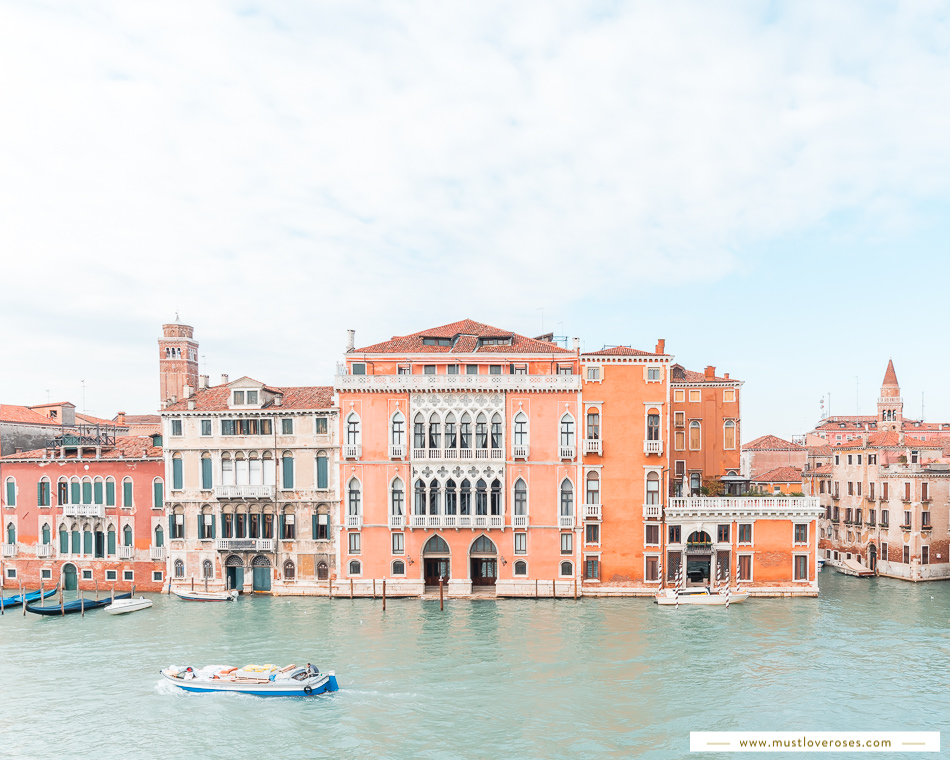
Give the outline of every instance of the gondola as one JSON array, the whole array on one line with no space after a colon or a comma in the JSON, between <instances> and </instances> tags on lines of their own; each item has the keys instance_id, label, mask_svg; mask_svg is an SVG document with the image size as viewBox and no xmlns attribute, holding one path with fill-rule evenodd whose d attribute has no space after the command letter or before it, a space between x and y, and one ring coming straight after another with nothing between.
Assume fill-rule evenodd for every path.
<instances>
[{"instance_id":1,"label":"gondola","mask_svg":"<svg viewBox=\"0 0 950 760\"><path fill-rule=\"evenodd\" d=\"M80 599L64 603L62 606L58 605L48 606L39 606L27 604L26 611L35 614L53 616L65 614L78 613L92 610L110 605L115 600L126 599L131 598L132 594L128 592L123 594L118 594L113 597L109 596L100 600Z\"/></svg>"},{"instance_id":2,"label":"gondola","mask_svg":"<svg viewBox=\"0 0 950 760\"><path fill-rule=\"evenodd\" d=\"M25 599L27 604L41 599L41 593L43 598L47 598L56 593L57 589L53 588L48 590L28 592L22 596L19 594L8 597L2 597L2 609L5 610L12 607L16 607L21 605Z\"/></svg>"}]
</instances>

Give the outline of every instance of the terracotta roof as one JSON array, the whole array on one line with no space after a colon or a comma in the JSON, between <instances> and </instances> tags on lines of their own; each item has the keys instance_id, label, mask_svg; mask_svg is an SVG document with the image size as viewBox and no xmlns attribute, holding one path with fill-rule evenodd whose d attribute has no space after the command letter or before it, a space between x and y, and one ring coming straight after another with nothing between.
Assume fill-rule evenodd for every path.
<instances>
[{"instance_id":1,"label":"terracotta roof","mask_svg":"<svg viewBox=\"0 0 950 760\"><path fill-rule=\"evenodd\" d=\"M805 449L805 447L785 440L773 435L764 435L742 446L742 451L759 450L787 450L800 451Z\"/></svg>"},{"instance_id":2,"label":"terracotta roof","mask_svg":"<svg viewBox=\"0 0 950 760\"><path fill-rule=\"evenodd\" d=\"M863 436L859 436L850 441L836 441L831 444L835 449L860 448L943 448L944 444L943 440L929 441L920 439L905 435L901 444L900 435L897 431L873 432L867 436L867 443L863 441Z\"/></svg>"},{"instance_id":3,"label":"terracotta roof","mask_svg":"<svg viewBox=\"0 0 950 760\"><path fill-rule=\"evenodd\" d=\"M821 446L816 446L808 447L808 456L829 456L831 453L831 445L823 445Z\"/></svg>"},{"instance_id":4,"label":"terracotta roof","mask_svg":"<svg viewBox=\"0 0 950 760\"><path fill-rule=\"evenodd\" d=\"M801 469L787 466L783 466L768 471L753 478L753 482L796 483L802 481L802 473Z\"/></svg>"},{"instance_id":5,"label":"terracotta roof","mask_svg":"<svg viewBox=\"0 0 950 760\"><path fill-rule=\"evenodd\" d=\"M125 417L125 425L145 425L160 424L162 418L157 414L135 415L127 415Z\"/></svg>"},{"instance_id":6,"label":"terracotta roof","mask_svg":"<svg viewBox=\"0 0 950 760\"><path fill-rule=\"evenodd\" d=\"M730 382L739 382L734 378L730 378L715 376L711 378L707 378L704 372L697 372L687 369L679 364L674 364L671 368L671 382L676 383L696 383L711 382L715 383Z\"/></svg>"},{"instance_id":7,"label":"terracotta roof","mask_svg":"<svg viewBox=\"0 0 950 760\"><path fill-rule=\"evenodd\" d=\"M76 424L97 425L108 427L115 427L116 423L112 420L108 420L76 412L75 416L76 420Z\"/></svg>"},{"instance_id":8,"label":"terracotta roof","mask_svg":"<svg viewBox=\"0 0 950 760\"><path fill-rule=\"evenodd\" d=\"M889 360L885 375L881 386L893 386L898 387L899 385L895 370L893 365L893 361Z\"/></svg>"},{"instance_id":9,"label":"terracotta roof","mask_svg":"<svg viewBox=\"0 0 950 760\"><path fill-rule=\"evenodd\" d=\"M152 446L152 436L144 435L140 436L126 436L115 438L115 446L102 449L99 460L109 460L134 458L138 459L147 458L161 459L163 455L163 450L161 446ZM3 460L19 460L42 459L46 453L47 449L37 449L9 455L2 457ZM85 450L90 454L83 459L95 459L95 449L91 447ZM77 458L73 455L64 459ZM50 457L45 458L50 462Z\"/></svg>"},{"instance_id":10,"label":"terracotta roof","mask_svg":"<svg viewBox=\"0 0 950 760\"><path fill-rule=\"evenodd\" d=\"M327 409L333 406L333 386L317 386L315 387L273 387L268 389L283 394L282 404L278 407L272 402L262 408L270 411L284 409ZM189 411L188 401L195 400L195 411L225 411L229 409L230 389L226 384L198 390L190 399L183 399L167 407L166 411ZM243 409L239 411L254 411Z\"/></svg>"},{"instance_id":11,"label":"terracotta roof","mask_svg":"<svg viewBox=\"0 0 950 760\"><path fill-rule=\"evenodd\" d=\"M51 426L59 427L59 421L54 421L44 415L34 411L26 406L10 405L0 404L0 422L8 422L24 424Z\"/></svg>"},{"instance_id":12,"label":"terracotta roof","mask_svg":"<svg viewBox=\"0 0 950 760\"><path fill-rule=\"evenodd\" d=\"M523 353L556 353L571 354L572 352L553 343L530 338L505 330L471 320L465 320L433 328L405 336L393 336L390 340L356 349L349 353L369 353L382 354L401 353L405 354L424 353L452 353L456 354L477 353L498 353L502 354ZM478 346L478 338L505 338L511 340L511 345L488 345ZM427 345L423 342L425 338L447 338L453 341L453 345Z\"/></svg>"},{"instance_id":13,"label":"terracotta roof","mask_svg":"<svg viewBox=\"0 0 950 760\"><path fill-rule=\"evenodd\" d=\"M637 349L627 346L613 346L615 347L605 348L598 351L590 352L586 352L581 356L665 356L665 354L656 354L652 352Z\"/></svg>"}]
</instances>

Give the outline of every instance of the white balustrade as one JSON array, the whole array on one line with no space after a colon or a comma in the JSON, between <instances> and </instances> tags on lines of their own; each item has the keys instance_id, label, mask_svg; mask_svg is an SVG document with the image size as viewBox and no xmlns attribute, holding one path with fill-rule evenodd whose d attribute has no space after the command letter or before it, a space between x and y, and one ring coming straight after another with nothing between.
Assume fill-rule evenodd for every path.
<instances>
[{"instance_id":1,"label":"white balustrade","mask_svg":"<svg viewBox=\"0 0 950 760\"><path fill-rule=\"evenodd\" d=\"M581 389L581 375L359 375L337 374L335 378L335 389L346 391L391 392L481 390L486 391L549 392L577 391Z\"/></svg>"},{"instance_id":2,"label":"white balustrade","mask_svg":"<svg viewBox=\"0 0 950 760\"><path fill-rule=\"evenodd\" d=\"M602 455L602 441L599 439L585 439L584 444L584 453Z\"/></svg>"},{"instance_id":3,"label":"white balustrade","mask_svg":"<svg viewBox=\"0 0 950 760\"><path fill-rule=\"evenodd\" d=\"M117 549L118 558L123 559L132 559L134 555L134 547L130 546L119 546Z\"/></svg>"},{"instance_id":4,"label":"white balustrade","mask_svg":"<svg viewBox=\"0 0 950 760\"><path fill-rule=\"evenodd\" d=\"M405 515L397 515L389 514L389 529L403 529L405 526Z\"/></svg>"},{"instance_id":5,"label":"white balustrade","mask_svg":"<svg viewBox=\"0 0 950 760\"><path fill-rule=\"evenodd\" d=\"M575 446L567 446L561 445L559 448L559 458L572 460L575 456Z\"/></svg>"},{"instance_id":6,"label":"white balustrade","mask_svg":"<svg viewBox=\"0 0 950 760\"><path fill-rule=\"evenodd\" d=\"M573 529L575 526L575 519L574 515L560 515L559 518L559 528L564 529Z\"/></svg>"},{"instance_id":7,"label":"white balustrade","mask_svg":"<svg viewBox=\"0 0 950 760\"><path fill-rule=\"evenodd\" d=\"M50 558L53 553L53 548L51 544L42 544L36 546L36 558Z\"/></svg>"},{"instance_id":8,"label":"white balustrade","mask_svg":"<svg viewBox=\"0 0 950 760\"><path fill-rule=\"evenodd\" d=\"M473 459L472 449L470 448L459 448L459 459Z\"/></svg>"},{"instance_id":9,"label":"white balustrade","mask_svg":"<svg viewBox=\"0 0 950 760\"><path fill-rule=\"evenodd\" d=\"M661 505L657 504L644 504L643 511L644 518L649 519L659 519L661 515Z\"/></svg>"},{"instance_id":10,"label":"white balustrade","mask_svg":"<svg viewBox=\"0 0 950 760\"><path fill-rule=\"evenodd\" d=\"M446 448L443 453L445 459L458 459L458 450L454 448Z\"/></svg>"},{"instance_id":11,"label":"white balustrade","mask_svg":"<svg viewBox=\"0 0 950 760\"><path fill-rule=\"evenodd\" d=\"M598 503L596 504L584 504L585 517L589 520L598 520L602 519L602 505Z\"/></svg>"},{"instance_id":12,"label":"white balustrade","mask_svg":"<svg viewBox=\"0 0 950 760\"><path fill-rule=\"evenodd\" d=\"M489 459L489 449L475 449L475 459Z\"/></svg>"},{"instance_id":13,"label":"white balustrade","mask_svg":"<svg viewBox=\"0 0 950 760\"><path fill-rule=\"evenodd\" d=\"M216 549L222 551L273 551L274 543L274 539L238 538L216 539Z\"/></svg>"},{"instance_id":14,"label":"white balustrade","mask_svg":"<svg viewBox=\"0 0 950 760\"><path fill-rule=\"evenodd\" d=\"M529 451L529 447L526 445L515 445L512 447L513 457L515 459L528 459Z\"/></svg>"},{"instance_id":15,"label":"white balustrade","mask_svg":"<svg viewBox=\"0 0 950 760\"><path fill-rule=\"evenodd\" d=\"M427 450L424 448L413 447L412 452L412 459L425 459Z\"/></svg>"},{"instance_id":16,"label":"white balustrade","mask_svg":"<svg viewBox=\"0 0 950 760\"><path fill-rule=\"evenodd\" d=\"M275 492L275 485L220 485L213 488L215 499L273 499Z\"/></svg>"},{"instance_id":17,"label":"white balustrade","mask_svg":"<svg viewBox=\"0 0 950 760\"><path fill-rule=\"evenodd\" d=\"M644 454L648 455L653 454L662 455L663 449L663 442L659 440L644 440Z\"/></svg>"},{"instance_id":18,"label":"white balustrade","mask_svg":"<svg viewBox=\"0 0 950 760\"><path fill-rule=\"evenodd\" d=\"M504 449L491 449L491 459L504 459Z\"/></svg>"},{"instance_id":19,"label":"white balustrade","mask_svg":"<svg viewBox=\"0 0 950 760\"><path fill-rule=\"evenodd\" d=\"M500 515L421 515L413 514L408 516L408 524L409 528L432 529L465 528L504 529L504 517ZM522 528L528 525L527 516L519 516L518 520L523 520L523 524L518 523Z\"/></svg>"},{"instance_id":20,"label":"white balustrade","mask_svg":"<svg viewBox=\"0 0 950 760\"><path fill-rule=\"evenodd\" d=\"M150 546L149 554L152 561L165 561L165 547Z\"/></svg>"},{"instance_id":21,"label":"white balustrade","mask_svg":"<svg viewBox=\"0 0 950 760\"><path fill-rule=\"evenodd\" d=\"M63 506L63 514L67 517L97 517L101 518L105 516L105 506L93 504L69 504Z\"/></svg>"},{"instance_id":22,"label":"white balustrade","mask_svg":"<svg viewBox=\"0 0 950 760\"><path fill-rule=\"evenodd\" d=\"M360 529L362 526L362 514L346 514L346 527L349 529Z\"/></svg>"},{"instance_id":23,"label":"white balustrade","mask_svg":"<svg viewBox=\"0 0 950 760\"><path fill-rule=\"evenodd\" d=\"M512 527L517 528L527 528L529 523L528 515L514 515L512 518Z\"/></svg>"},{"instance_id":24,"label":"white balustrade","mask_svg":"<svg viewBox=\"0 0 950 760\"><path fill-rule=\"evenodd\" d=\"M12 557L16 556L17 552L17 543L2 543L2 557Z\"/></svg>"},{"instance_id":25,"label":"white balustrade","mask_svg":"<svg viewBox=\"0 0 950 760\"><path fill-rule=\"evenodd\" d=\"M667 518L681 518L699 515L721 515L770 516L819 517L824 515L824 509L819 506L819 497L674 497L669 499L666 509Z\"/></svg>"},{"instance_id":26,"label":"white balustrade","mask_svg":"<svg viewBox=\"0 0 950 760\"><path fill-rule=\"evenodd\" d=\"M403 459L405 456L406 447L402 444L391 444L389 454L391 459Z\"/></svg>"},{"instance_id":27,"label":"white balustrade","mask_svg":"<svg viewBox=\"0 0 950 760\"><path fill-rule=\"evenodd\" d=\"M342 445L342 455L344 459L358 459L361 455L361 444L351 444L347 443Z\"/></svg>"}]
</instances>

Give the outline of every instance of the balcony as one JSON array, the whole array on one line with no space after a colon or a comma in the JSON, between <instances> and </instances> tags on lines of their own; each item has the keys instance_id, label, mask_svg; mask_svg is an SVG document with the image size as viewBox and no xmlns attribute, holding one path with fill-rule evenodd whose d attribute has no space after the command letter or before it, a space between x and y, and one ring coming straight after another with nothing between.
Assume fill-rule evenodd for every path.
<instances>
[{"instance_id":1,"label":"balcony","mask_svg":"<svg viewBox=\"0 0 950 760\"><path fill-rule=\"evenodd\" d=\"M643 515L645 519L660 519L662 511L662 506L659 504L643 504Z\"/></svg>"},{"instance_id":2,"label":"balcony","mask_svg":"<svg viewBox=\"0 0 950 760\"><path fill-rule=\"evenodd\" d=\"M51 558L53 554L53 546L50 544L41 544L36 546L36 557L39 559L47 558Z\"/></svg>"},{"instance_id":3,"label":"balcony","mask_svg":"<svg viewBox=\"0 0 950 760\"><path fill-rule=\"evenodd\" d=\"M504 517L500 515L418 515L414 514L409 516L409 527L422 529L465 528L504 529Z\"/></svg>"},{"instance_id":4,"label":"balcony","mask_svg":"<svg viewBox=\"0 0 950 760\"><path fill-rule=\"evenodd\" d=\"M708 542L687 542L685 548L686 554L704 554L712 551L712 543Z\"/></svg>"},{"instance_id":5,"label":"balcony","mask_svg":"<svg viewBox=\"0 0 950 760\"><path fill-rule=\"evenodd\" d=\"M405 528L406 521L404 515L397 515L389 514L388 524L389 528L395 530L400 530Z\"/></svg>"},{"instance_id":6,"label":"balcony","mask_svg":"<svg viewBox=\"0 0 950 760\"><path fill-rule=\"evenodd\" d=\"M347 514L346 517L346 529L360 529L362 526L362 514Z\"/></svg>"},{"instance_id":7,"label":"balcony","mask_svg":"<svg viewBox=\"0 0 950 760\"><path fill-rule=\"evenodd\" d=\"M575 457L575 447L571 445L571 446L560 445L559 450L559 458L562 460L573 460Z\"/></svg>"},{"instance_id":8,"label":"balcony","mask_svg":"<svg viewBox=\"0 0 950 760\"><path fill-rule=\"evenodd\" d=\"M93 504L69 504L63 506L63 515L67 517L105 517L105 506Z\"/></svg>"},{"instance_id":9,"label":"balcony","mask_svg":"<svg viewBox=\"0 0 950 760\"><path fill-rule=\"evenodd\" d=\"M663 442L659 440L644 440L644 454L649 455L653 454L662 455L663 451Z\"/></svg>"},{"instance_id":10,"label":"balcony","mask_svg":"<svg viewBox=\"0 0 950 760\"><path fill-rule=\"evenodd\" d=\"M150 546L149 552L151 561L164 561L166 556L165 547Z\"/></svg>"},{"instance_id":11,"label":"balcony","mask_svg":"<svg viewBox=\"0 0 950 760\"><path fill-rule=\"evenodd\" d=\"M412 450L412 458L416 460L421 459L425 459L428 451L424 448L418 448L414 447Z\"/></svg>"},{"instance_id":12,"label":"balcony","mask_svg":"<svg viewBox=\"0 0 950 760\"><path fill-rule=\"evenodd\" d=\"M133 559L134 555L134 546L117 546L117 554L119 559L124 559L129 560Z\"/></svg>"},{"instance_id":13,"label":"balcony","mask_svg":"<svg viewBox=\"0 0 950 760\"><path fill-rule=\"evenodd\" d=\"M17 554L17 543L2 543L2 557L15 557Z\"/></svg>"},{"instance_id":14,"label":"balcony","mask_svg":"<svg viewBox=\"0 0 950 760\"><path fill-rule=\"evenodd\" d=\"M706 518L720 518L767 517L789 519L816 519L824 515L824 509L820 507L818 497L674 497L669 499L666 509L666 520Z\"/></svg>"},{"instance_id":15,"label":"balcony","mask_svg":"<svg viewBox=\"0 0 950 760\"><path fill-rule=\"evenodd\" d=\"M602 505L598 503L596 504L586 504L582 506L586 520L602 520Z\"/></svg>"},{"instance_id":16,"label":"balcony","mask_svg":"<svg viewBox=\"0 0 950 760\"><path fill-rule=\"evenodd\" d=\"M560 392L581 390L581 375L336 375L334 385L337 391L378 393L397 392L444 392L465 391Z\"/></svg>"},{"instance_id":17,"label":"balcony","mask_svg":"<svg viewBox=\"0 0 950 760\"><path fill-rule=\"evenodd\" d=\"M584 439L584 454L591 454L602 455L602 441L599 439Z\"/></svg>"},{"instance_id":18,"label":"balcony","mask_svg":"<svg viewBox=\"0 0 950 760\"><path fill-rule=\"evenodd\" d=\"M475 459L489 459L489 450L485 449L477 448L475 451Z\"/></svg>"},{"instance_id":19,"label":"balcony","mask_svg":"<svg viewBox=\"0 0 950 760\"><path fill-rule=\"evenodd\" d=\"M575 526L575 519L574 515L560 515L559 518L559 529L569 529L573 530Z\"/></svg>"},{"instance_id":20,"label":"balcony","mask_svg":"<svg viewBox=\"0 0 950 760\"><path fill-rule=\"evenodd\" d=\"M246 538L216 539L216 549L219 551L274 551L274 539Z\"/></svg>"},{"instance_id":21,"label":"balcony","mask_svg":"<svg viewBox=\"0 0 950 760\"><path fill-rule=\"evenodd\" d=\"M342 456L345 459L358 459L361 455L361 444L352 444L348 443L341 446Z\"/></svg>"},{"instance_id":22,"label":"balcony","mask_svg":"<svg viewBox=\"0 0 950 760\"><path fill-rule=\"evenodd\" d=\"M526 445L514 445L512 448L512 453L513 459L518 459L527 460L529 455L529 447Z\"/></svg>"},{"instance_id":23,"label":"balcony","mask_svg":"<svg viewBox=\"0 0 950 760\"><path fill-rule=\"evenodd\" d=\"M391 444L389 448L389 455L390 459L404 459L406 450L406 446L402 444Z\"/></svg>"},{"instance_id":24,"label":"balcony","mask_svg":"<svg viewBox=\"0 0 950 760\"><path fill-rule=\"evenodd\" d=\"M213 491L216 499L273 499L275 494L275 486L271 485L221 485L214 487Z\"/></svg>"},{"instance_id":25,"label":"balcony","mask_svg":"<svg viewBox=\"0 0 950 760\"><path fill-rule=\"evenodd\" d=\"M514 515L512 518L512 528L527 528L529 523L528 515Z\"/></svg>"}]
</instances>

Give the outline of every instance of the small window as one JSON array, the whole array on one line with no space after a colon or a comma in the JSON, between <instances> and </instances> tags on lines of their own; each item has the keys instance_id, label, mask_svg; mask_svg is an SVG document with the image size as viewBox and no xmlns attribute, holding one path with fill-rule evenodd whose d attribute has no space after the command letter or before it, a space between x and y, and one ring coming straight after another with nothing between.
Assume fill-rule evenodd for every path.
<instances>
[{"instance_id":1,"label":"small window","mask_svg":"<svg viewBox=\"0 0 950 760\"><path fill-rule=\"evenodd\" d=\"M600 525L596 523L586 524L585 533L585 544L600 544Z\"/></svg>"},{"instance_id":2,"label":"small window","mask_svg":"<svg viewBox=\"0 0 950 760\"><path fill-rule=\"evenodd\" d=\"M41 569L41 579L46 580L50 580L52 577L52 573L51 569Z\"/></svg>"},{"instance_id":3,"label":"small window","mask_svg":"<svg viewBox=\"0 0 950 760\"><path fill-rule=\"evenodd\" d=\"M514 535L514 553L517 555L523 555L527 553L527 534L523 532L516 532Z\"/></svg>"},{"instance_id":4,"label":"small window","mask_svg":"<svg viewBox=\"0 0 950 760\"><path fill-rule=\"evenodd\" d=\"M516 576L527 576L527 563L523 560L519 560L514 563L514 567L513 574Z\"/></svg>"},{"instance_id":5,"label":"small window","mask_svg":"<svg viewBox=\"0 0 950 760\"><path fill-rule=\"evenodd\" d=\"M130 570L123 570L123 581L130 581L134 580L134 571Z\"/></svg>"},{"instance_id":6,"label":"small window","mask_svg":"<svg viewBox=\"0 0 950 760\"><path fill-rule=\"evenodd\" d=\"M257 404L258 402L258 391L254 390L248 390L246 393L246 400L248 405Z\"/></svg>"},{"instance_id":7,"label":"small window","mask_svg":"<svg viewBox=\"0 0 950 760\"><path fill-rule=\"evenodd\" d=\"M348 548L350 554L359 554L361 549L361 534L357 532L352 532L348 534Z\"/></svg>"},{"instance_id":8,"label":"small window","mask_svg":"<svg viewBox=\"0 0 950 760\"><path fill-rule=\"evenodd\" d=\"M93 580L93 571L90 569L83 569L81 572L81 576L83 580Z\"/></svg>"},{"instance_id":9,"label":"small window","mask_svg":"<svg viewBox=\"0 0 950 760\"><path fill-rule=\"evenodd\" d=\"M660 526L656 524L649 524L645 526L645 545L658 546L660 537Z\"/></svg>"},{"instance_id":10,"label":"small window","mask_svg":"<svg viewBox=\"0 0 950 760\"><path fill-rule=\"evenodd\" d=\"M589 366L587 369L587 381L600 381L600 367Z\"/></svg>"},{"instance_id":11,"label":"small window","mask_svg":"<svg viewBox=\"0 0 950 760\"><path fill-rule=\"evenodd\" d=\"M689 390L689 401L692 403L701 402L701 391L697 390Z\"/></svg>"},{"instance_id":12,"label":"small window","mask_svg":"<svg viewBox=\"0 0 950 760\"><path fill-rule=\"evenodd\" d=\"M201 419L201 436L212 436L212 421L209 419Z\"/></svg>"},{"instance_id":13,"label":"small window","mask_svg":"<svg viewBox=\"0 0 950 760\"><path fill-rule=\"evenodd\" d=\"M233 405L244 405L245 401L244 400L244 391L233 391Z\"/></svg>"},{"instance_id":14,"label":"small window","mask_svg":"<svg viewBox=\"0 0 950 760\"><path fill-rule=\"evenodd\" d=\"M674 390L674 402L685 402L685 390L679 389Z\"/></svg>"},{"instance_id":15,"label":"small window","mask_svg":"<svg viewBox=\"0 0 950 760\"><path fill-rule=\"evenodd\" d=\"M117 570L106 570L105 576L107 581L113 581L117 580ZM184 572L183 569L183 564L182 567L182 575L178 577L183 577Z\"/></svg>"},{"instance_id":16,"label":"small window","mask_svg":"<svg viewBox=\"0 0 950 760\"><path fill-rule=\"evenodd\" d=\"M404 554L405 548L404 533L399 532L392 534L392 554L396 555L400 555Z\"/></svg>"},{"instance_id":17,"label":"small window","mask_svg":"<svg viewBox=\"0 0 950 760\"><path fill-rule=\"evenodd\" d=\"M361 564L358 560L353 560L348 563L349 575L361 575Z\"/></svg>"},{"instance_id":18,"label":"small window","mask_svg":"<svg viewBox=\"0 0 950 760\"><path fill-rule=\"evenodd\" d=\"M292 435L294 427L294 420L291 418L281 418L281 435Z\"/></svg>"},{"instance_id":19,"label":"small window","mask_svg":"<svg viewBox=\"0 0 950 760\"><path fill-rule=\"evenodd\" d=\"M424 375L436 375L436 365L424 365L423 370Z\"/></svg>"},{"instance_id":20,"label":"small window","mask_svg":"<svg viewBox=\"0 0 950 760\"><path fill-rule=\"evenodd\" d=\"M735 402L735 389L726 389L723 393L723 402Z\"/></svg>"},{"instance_id":21,"label":"small window","mask_svg":"<svg viewBox=\"0 0 950 760\"><path fill-rule=\"evenodd\" d=\"M366 375L366 365L363 363L353 363L352 366L352 375Z\"/></svg>"},{"instance_id":22,"label":"small window","mask_svg":"<svg viewBox=\"0 0 950 760\"><path fill-rule=\"evenodd\" d=\"M572 562L564 561L560 563L560 573L561 577L568 577L573 575L573 566Z\"/></svg>"},{"instance_id":23,"label":"small window","mask_svg":"<svg viewBox=\"0 0 950 760\"><path fill-rule=\"evenodd\" d=\"M799 581L808 580L808 563L809 557L806 555L795 555L794 560L794 580Z\"/></svg>"},{"instance_id":24,"label":"small window","mask_svg":"<svg viewBox=\"0 0 950 760\"><path fill-rule=\"evenodd\" d=\"M738 543L743 544L748 544L752 543L752 524L740 524L738 527Z\"/></svg>"},{"instance_id":25,"label":"small window","mask_svg":"<svg viewBox=\"0 0 950 760\"><path fill-rule=\"evenodd\" d=\"M573 375L573 365L558 365L557 372L558 375Z\"/></svg>"},{"instance_id":26,"label":"small window","mask_svg":"<svg viewBox=\"0 0 950 760\"><path fill-rule=\"evenodd\" d=\"M599 580L599 559L594 557L586 558L584 567L586 580Z\"/></svg>"},{"instance_id":27,"label":"small window","mask_svg":"<svg viewBox=\"0 0 950 760\"><path fill-rule=\"evenodd\" d=\"M7 567L5 570L5 577L9 579L15 579L17 576L17 569L14 567Z\"/></svg>"},{"instance_id":28,"label":"small window","mask_svg":"<svg viewBox=\"0 0 950 760\"><path fill-rule=\"evenodd\" d=\"M561 554L573 554L573 533L566 533L561 533Z\"/></svg>"},{"instance_id":29,"label":"small window","mask_svg":"<svg viewBox=\"0 0 950 760\"><path fill-rule=\"evenodd\" d=\"M502 375L502 365L489 365L489 374L494 375Z\"/></svg>"},{"instance_id":30,"label":"small window","mask_svg":"<svg viewBox=\"0 0 950 760\"><path fill-rule=\"evenodd\" d=\"M174 563L174 574L175 578L183 578L185 573L185 568L183 559L176 559Z\"/></svg>"},{"instance_id":31,"label":"small window","mask_svg":"<svg viewBox=\"0 0 950 760\"><path fill-rule=\"evenodd\" d=\"M326 417L316 417L315 422L316 427L315 430L316 434L320 434L323 435L327 434L328 426Z\"/></svg>"},{"instance_id":32,"label":"small window","mask_svg":"<svg viewBox=\"0 0 950 760\"><path fill-rule=\"evenodd\" d=\"M451 364L447 366L447 375L459 375L459 366L456 364Z\"/></svg>"},{"instance_id":33,"label":"small window","mask_svg":"<svg viewBox=\"0 0 950 760\"><path fill-rule=\"evenodd\" d=\"M392 576L404 576L406 571L405 568L405 563L401 560L397 560L392 562Z\"/></svg>"},{"instance_id":34,"label":"small window","mask_svg":"<svg viewBox=\"0 0 950 760\"><path fill-rule=\"evenodd\" d=\"M808 544L808 524L796 524L794 527L794 543L799 544ZM860 510L858 510L859 514Z\"/></svg>"},{"instance_id":35,"label":"small window","mask_svg":"<svg viewBox=\"0 0 950 760\"><path fill-rule=\"evenodd\" d=\"M397 368L397 375L411 375L411 365L399 365Z\"/></svg>"},{"instance_id":36,"label":"small window","mask_svg":"<svg viewBox=\"0 0 950 760\"><path fill-rule=\"evenodd\" d=\"M681 526L677 525L669 525L668 528L668 544L677 544L681 543Z\"/></svg>"},{"instance_id":37,"label":"small window","mask_svg":"<svg viewBox=\"0 0 950 760\"><path fill-rule=\"evenodd\" d=\"M726 524L722 525L717 525L717 543L730 543L730 525Z\"/></svg>"},{"instance_id":38,"label":"small window","mask_svg":"<svg viewBox=\"0 0 950 760\"><path fill-rule=\"evenodd\" d=\"M659 382L661 378L660 377L660 369L655 367L651 367L647 369L647 382Z\"/></svg>"},{"instance_id":39,"label":"small window","mask_svg":"<svg viewBox=\"0 0 950 760\"><path fill-rule=\"evenodd\" d=\"M478 365L472 364L468 364L466 367L466 374L471 375L475 375L479 374L478 369Z\"/></svg>"},{"instance_id":40,"label":"small window","mask_svg":"<svg viewBox=\"0 0 950 760\"><path fill-rule=\"evenodd\" d=\"M152 571L152 582L163 582L163 571Z\"/></svg>"},{"instance_id":41,"label":"small window","mask_svg":"<svg viewBox=\"0 0 950 760\"><path fill-rule=\"evenodd\" d=\"M171 419L171 435L179 437L182 436L182 419Z\"/></svg>"}]
</instances>

